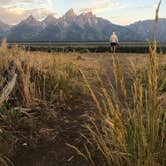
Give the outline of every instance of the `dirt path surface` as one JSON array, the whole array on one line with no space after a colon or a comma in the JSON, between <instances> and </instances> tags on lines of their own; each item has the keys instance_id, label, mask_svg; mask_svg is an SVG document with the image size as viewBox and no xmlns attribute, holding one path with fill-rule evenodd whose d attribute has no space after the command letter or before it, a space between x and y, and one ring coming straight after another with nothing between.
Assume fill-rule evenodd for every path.
<instances>
[{"instance_id":1,"label":"dirt path surface","mask_svg":"<svg viewBox=\"0 0 166 166\"><path fill-rule=\"evenodd\" d=\"M51 123L47 123L42 120L40 115L38 120L36 120L37 126L38 131L34 134L37 138L35 146L27 144L22 141L21 145L19 145L19 149L16 154L14 158L16 166L78 166L76 165L83 166L88 166L87 161L81 157L72 149L65 144L67 143L73 145L81 149L83 144L84 140L82 139L80 134L84 132L82 125L84 125L86 121L84 117L85 113L85 108L81 98L76 98L78 99L71 100L68 107L62 107L54 110L56 115L51 121ZM88 99L83 101L89 102Z\"/></svg>"}]
</instances>

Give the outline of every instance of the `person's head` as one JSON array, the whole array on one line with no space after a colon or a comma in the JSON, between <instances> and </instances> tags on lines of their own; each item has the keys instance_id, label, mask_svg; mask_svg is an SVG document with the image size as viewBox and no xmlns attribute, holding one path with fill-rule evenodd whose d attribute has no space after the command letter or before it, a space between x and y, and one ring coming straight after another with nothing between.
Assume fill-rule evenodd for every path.
<instances>
[{"instance_id":1,"label":"person's head","mask_svg":"<svg viewBox=\"0 0 166 166\"><path fill-rule=\"evenodd\" d=\"M113 32L113 35L116 35L116 32Z\"/></svg>"}]
</instances>

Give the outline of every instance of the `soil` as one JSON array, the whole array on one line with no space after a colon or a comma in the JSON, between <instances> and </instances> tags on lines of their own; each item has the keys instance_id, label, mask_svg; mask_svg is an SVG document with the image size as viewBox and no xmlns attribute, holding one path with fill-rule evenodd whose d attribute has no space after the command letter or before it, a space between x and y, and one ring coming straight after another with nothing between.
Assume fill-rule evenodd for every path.
<instances>
[{"instance_id":1,"label":"soil","mask_svg":"<svg viewBox=\"0 0 166 166\"><path fill-rule=\"evenodd\" d=\"M34 118L33 123L35 122L36 128L32 133L33 134L26 133L20 139L17 146L16 150L17 150L15 155L13 158L15 166L78 166L76 165L83 166L89 166L88 162L82 157L77 154L76 151L67 146L66 143L73 145L80 149L82 151L84 141L80 134L86 132L82 125L84 125L87 121L85 117L86 111L89 109L85 108L85 105L91 106L90 101L87 96L83 98L80 97L73 99L63 106L59 107L51 108L48 110L45 110L43 105L41 110L36 111L35 109L31 112L35 112ZM49 114L43 113L52 110L51 115L49 120ZM38 112L38 114L35 113ZM48 105L47 108L48 109Z\"/></svg>"}]
</instances>

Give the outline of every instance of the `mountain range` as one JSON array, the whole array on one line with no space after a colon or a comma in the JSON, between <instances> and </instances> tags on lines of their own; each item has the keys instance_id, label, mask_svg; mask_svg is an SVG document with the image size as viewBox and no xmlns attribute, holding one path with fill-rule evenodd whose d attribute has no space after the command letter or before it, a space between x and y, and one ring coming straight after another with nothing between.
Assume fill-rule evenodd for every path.
<instances>
[{"instance_id":1,"label":"mountain range","mask_svg":"<svg viewBox=\"0 0 166 166\"><path fill-rule=\"evenodd\" d=\"M0 36L4 36L2 35L6 34L6 31L7 33L10 29L10 26L6 24L1 21L0 22Z\"/></svg>"},{"instance_id":2,"label":"mountain range","mask_svg":"<svg viewBox=\"0 0 166 166\"><path fill-rule=\"evenodd\" d=\"M73 9L70 9L65 15L59 18L56 18L52 15L47 16L44 20L40 21L31 16L14 26L8 25L0 21L0 38L6 37L8 41L13 42L40 41L38 42L45 41L45 42L52 41L108 41L110 35L113 31L117 32L120 41L144 41L148 39L150 40L152 35L153 20L148 20L136 22L127 26L122 26L114 24L107 20L96 16L91 12L85 13L79 14L81 15L76 15ZM166 42L166 33L165 29L166 25L166 20L164 17L163 19L159 19L158 23L157 34L157 40L160 42Z\"/></svg>"}]
</instances>

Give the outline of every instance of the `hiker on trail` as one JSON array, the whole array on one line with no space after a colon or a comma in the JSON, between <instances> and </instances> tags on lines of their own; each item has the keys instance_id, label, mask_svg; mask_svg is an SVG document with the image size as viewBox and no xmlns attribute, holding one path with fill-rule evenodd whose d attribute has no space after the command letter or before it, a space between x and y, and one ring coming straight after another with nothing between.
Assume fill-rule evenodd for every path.
<instances>
[{"instance_id":1,"label":"hiker on trail","mask_svg":"<svg viewBox=\"0 0 166 166\"><path fill-rule=\"evenodd\" d=\"M116 52L116 48L119 43L118 37L114 31L110 37L110 40L111 52L115 53Z\"/></svg>"}]
</instances>

